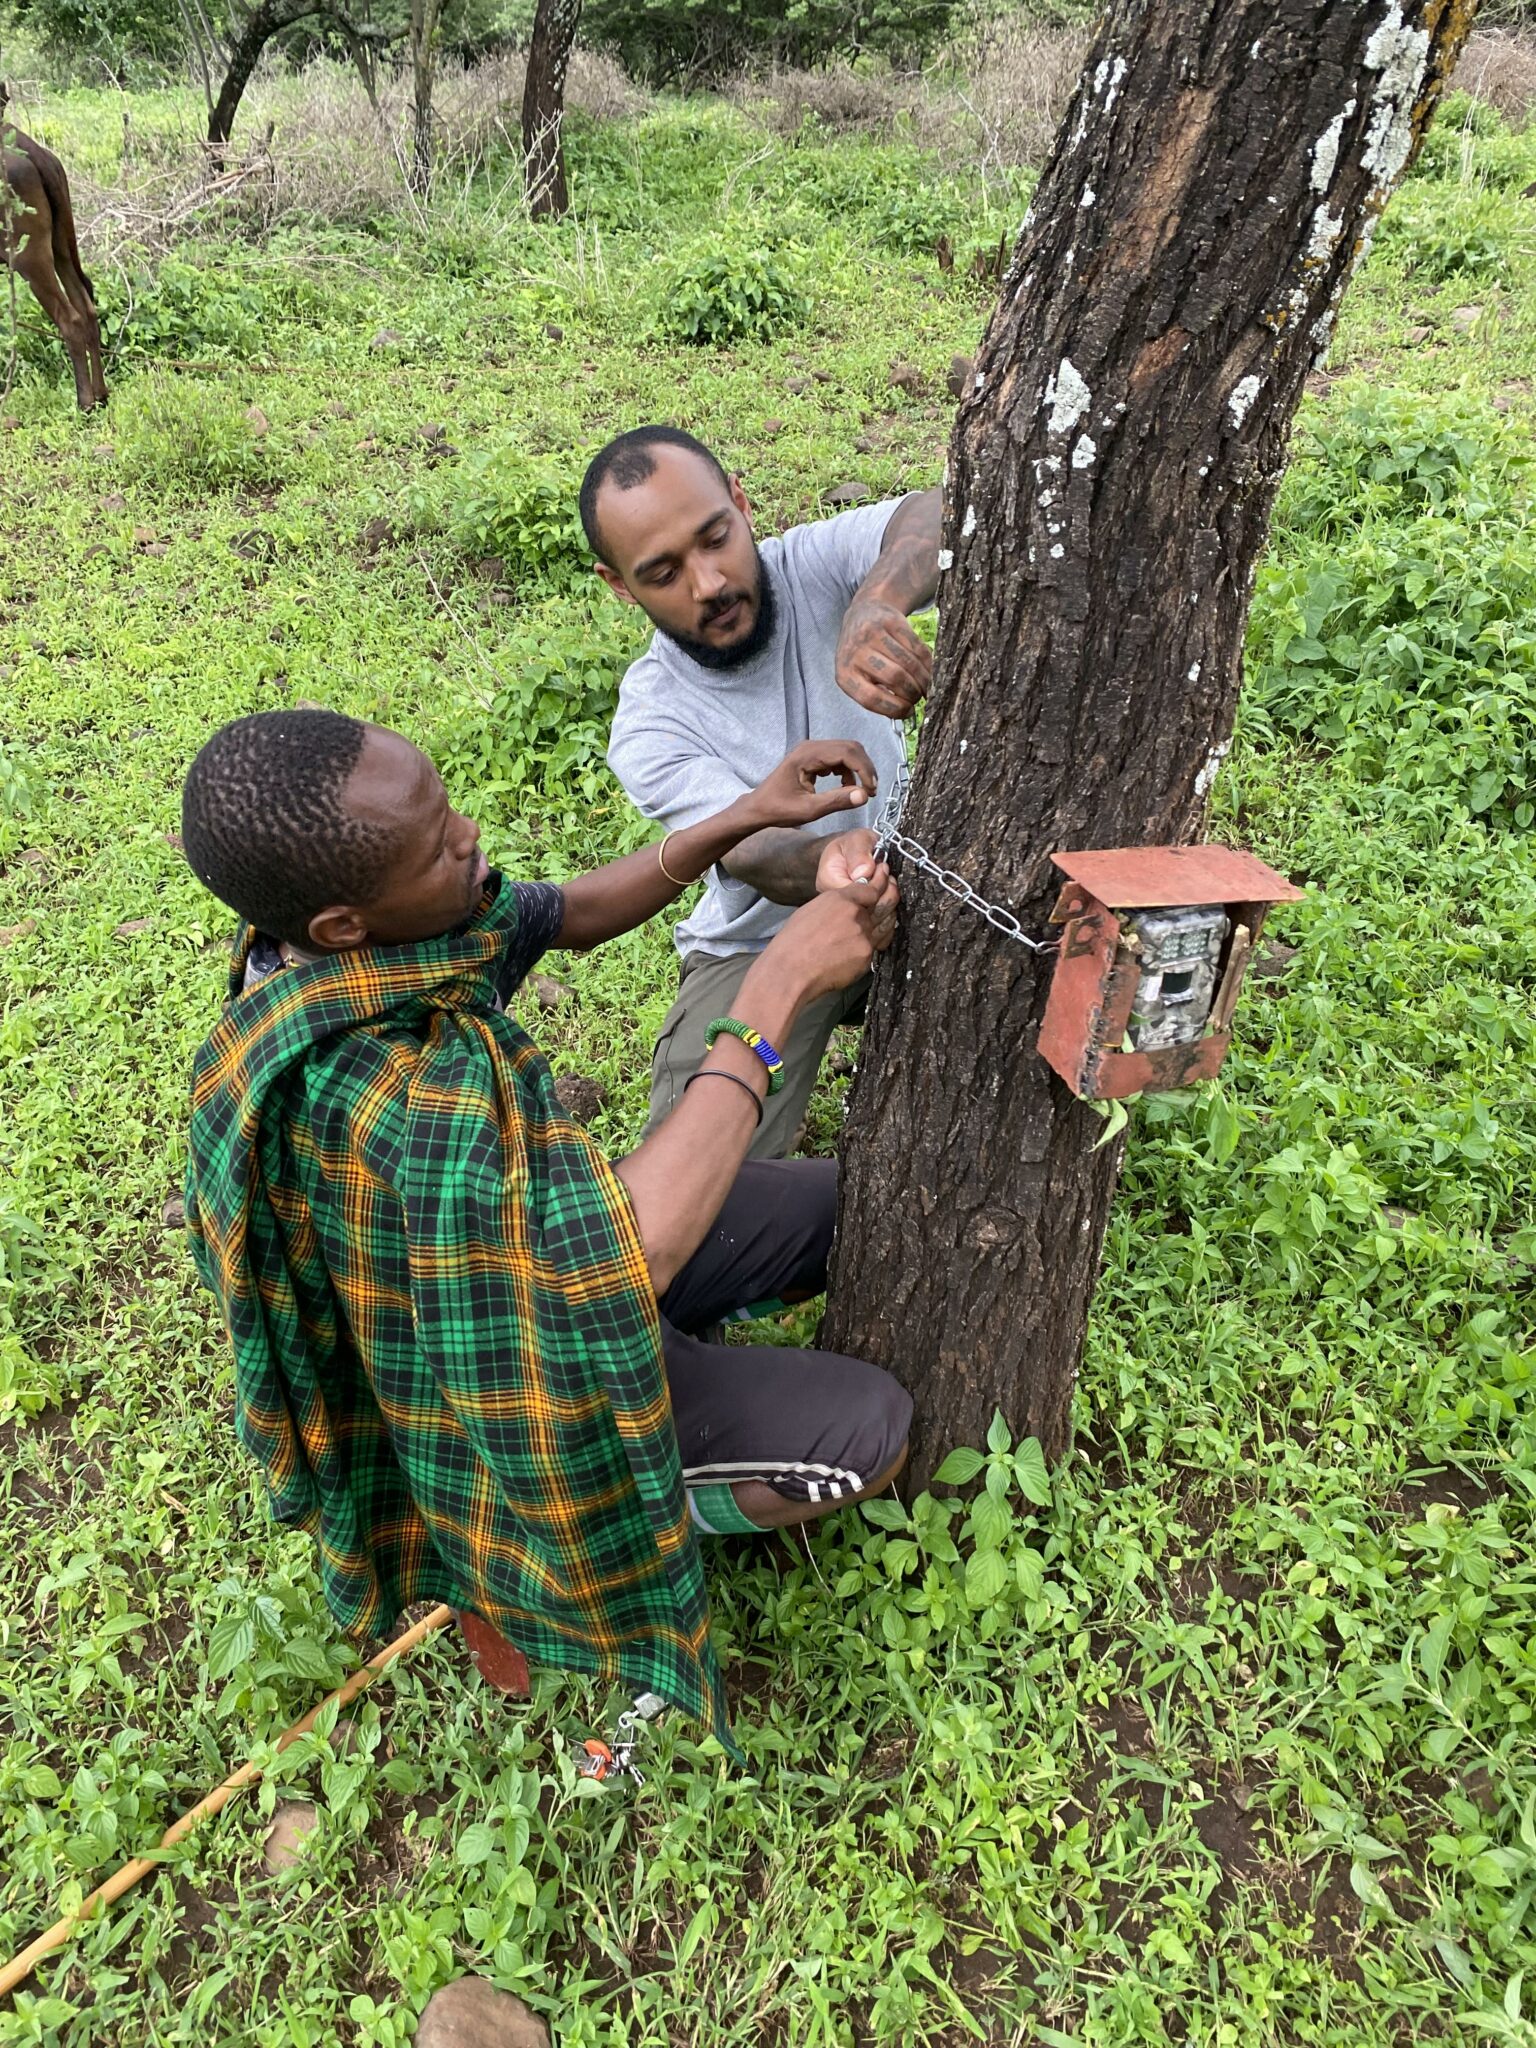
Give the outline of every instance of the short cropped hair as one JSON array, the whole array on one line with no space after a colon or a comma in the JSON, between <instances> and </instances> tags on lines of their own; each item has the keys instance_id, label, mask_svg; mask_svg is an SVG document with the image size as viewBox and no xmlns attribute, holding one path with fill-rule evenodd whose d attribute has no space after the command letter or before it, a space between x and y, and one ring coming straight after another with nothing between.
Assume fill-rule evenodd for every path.
<instances>
[{"instance_id":1,"label":"short cropped hair","mask_svg":"<svg viewBox=\"0 0 1536 2048\"><path fill-rule=\"evenodd\" d=\"M298 946L307 945L310 918L330 904L366 904L377 890L394 847L389 829L347 814L344 789L363 752L368 727L355 718L319 708L255 713L226 724L205 743L186 774L182 804L182 840L187 860L203 884L256 930Z\"/></svg>"},{"instance_id":2,"label":"short cropped hair","mask_svg":"<svg viewBox=\"0 0 1536 2048\"><path fill-rule=\"evenodd\" d=\"M619 490L630 490L647 480L657 467L651 450L659 446L677 447L703 458L729 486L728 475L716 454L687 431L660 423L633 428L609 441L591 461L584 476L579 499L580 516L587 542L598 559L611 568L615 566L605 551L596 514L598 496L604 484L611 482Z\"/></svg>"}]
</instances>

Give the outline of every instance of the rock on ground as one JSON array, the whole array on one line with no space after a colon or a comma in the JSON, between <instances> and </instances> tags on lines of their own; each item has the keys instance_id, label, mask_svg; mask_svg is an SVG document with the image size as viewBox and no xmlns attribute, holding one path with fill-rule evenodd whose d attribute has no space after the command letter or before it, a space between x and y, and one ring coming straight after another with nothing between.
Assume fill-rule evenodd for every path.
<instances>
[{"instance_id":1,"label":"rock on ground","mask_svg":"<svg viewBox=\"0 0 1536 2048\"><path fill-rule=\"evenodd\" d=\"M444 1986L431 1997L422 2013L415 2037L415 2048L550 2048L550 2035L544 2022L517 1995L499 1990L485 1979L469 1974Z\"/></svg>"},{"instance_id":2,"label":"rock on ground","mask_svg":"<svg viewBox=\"0 0 1536 2048\"><path fill-rule=\"evenodd\" d=\"M268 1872L274 1874L291 1868L301 1860L305 1852L305 1839L318 1823L317 1808L309 1801L285 1801L278 1804L264 1840L264 1863Z\"/></svg>"},{"instance_id":3,"label":"rock on ground","mask_svg":"<svg viewBox=\"0 0 1536 2048\"><path fill-rule=\"evenodd\" d=\"M540 973L532 976L532 986L540 1008L545 1011L553 1011L572 998L575 992L571 985L552 975Z\"/></svg>"}]
</instances>

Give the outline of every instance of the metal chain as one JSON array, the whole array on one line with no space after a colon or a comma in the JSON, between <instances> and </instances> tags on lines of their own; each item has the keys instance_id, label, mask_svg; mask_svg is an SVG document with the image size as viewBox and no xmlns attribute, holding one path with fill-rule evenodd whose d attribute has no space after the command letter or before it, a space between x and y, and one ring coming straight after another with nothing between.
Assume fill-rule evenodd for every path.
<instances>
[{"instance_id":1,"label":"metal chain","mask_svg":"<svg viewBox=\"0 0 1536 2048\"><path fill-rule=\"evenodd\" d=\"M1059 949L1060 940L1043 941L1029 936L1011 911L984 898L961 875L938 864L920 843L899 831L899 820L911 784L905 763L898 772L896 789L882 816L877 835L876 860L884 860L892 847L964 906L976 911L994 928L1036 953L1050 953Z\"/></svg>"}]
</instances>

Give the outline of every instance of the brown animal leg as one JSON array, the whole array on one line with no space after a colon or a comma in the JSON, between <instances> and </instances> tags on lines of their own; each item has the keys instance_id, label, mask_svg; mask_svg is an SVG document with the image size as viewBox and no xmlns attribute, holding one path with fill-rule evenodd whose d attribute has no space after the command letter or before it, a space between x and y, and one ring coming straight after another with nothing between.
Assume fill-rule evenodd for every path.
<instances>
[{"instance_id":1,"label":"brown animal leg","mask_svg":"<svg viewBox=\"0 0 1536 2048\"><path fill-rule=\"evenodd\" d=\"M57 246L55 252L55 273L79 321L87 381L90 392L90 406L82 399L82 410L106 403L107 398L99 318L92 293L83 272L60 262ZM76 366L77 391L80 379L78 362Z\"/></svg>"},{"instance_id":2,"label":"brown animal leg","mask_svg":"<svg viewBox=\"0 0 1536 2048\"><path fill-rule=\"evenodd\" d=\"M0 221L0 252L24 281L60 334L71 360L80 410L89 412L105 395L99 325L89 285L79 264L67 180L56 156L17 130L8 130L9 145L0 156L0 172L14 202Z\"/></svg>"},{"instance_id":3,"label":"brown animal leg","mask_svg":"<svg viewBox=\"0 0 1536 2048\"><path fill-rule=\"evenodd\" d=\"M86 322L63 288L51 263L29 271L23 266L22 272L41 306L58 330L70 359L76 385L78 407L82 411L91 411L97 403L91 368Z\"/></svg>"},{"instance_id":4,"label":"brown animal leg","mask_svg":"<svg viewBox=\"0 0 1536 2048\"><path fill-rule=\"evenodd\" d=\"M94 402L105 405L107 398L98 313L91 284L81 263L67 176L58 160L33 143L32 152L47 193L52 216L52 250L55 273L81 320L88 371Z\"/></svg>"},{"instance_id":5,"label":"brown animal leg","mask_svg":"<svg viewBox=\"0 0 1536 2048\"><path fill-rule=\"evenodd\" d=\"M96 399L88 354L85 322L58 280L45 240L37 231L36 216L23 216L19 249L12 256L12 265L30 288L45 314L57 329L69 355L75 379L78 405L83 412L93 409Z\"/></svg>"}]
</instances>

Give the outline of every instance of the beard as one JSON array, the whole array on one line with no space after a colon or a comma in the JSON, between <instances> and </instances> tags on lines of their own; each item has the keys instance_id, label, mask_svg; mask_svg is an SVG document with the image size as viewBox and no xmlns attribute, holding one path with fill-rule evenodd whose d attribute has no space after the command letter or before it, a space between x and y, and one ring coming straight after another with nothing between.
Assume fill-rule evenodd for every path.
<instances>
[{"instance_id":1,"label":"beard","mask_svg":"<svg viewBox=\"0 0 1536 2048\"><path fill-rule=\"evenodd\" d=\"M719 672L731 671L754 659L771 642L777 621L777 600L759 550L754 546L756 573L756 607L753 623L742 638L726 646L720 646L693 635L657 629L686 655L704 669Z\"/></svg>"}]
</instances>

